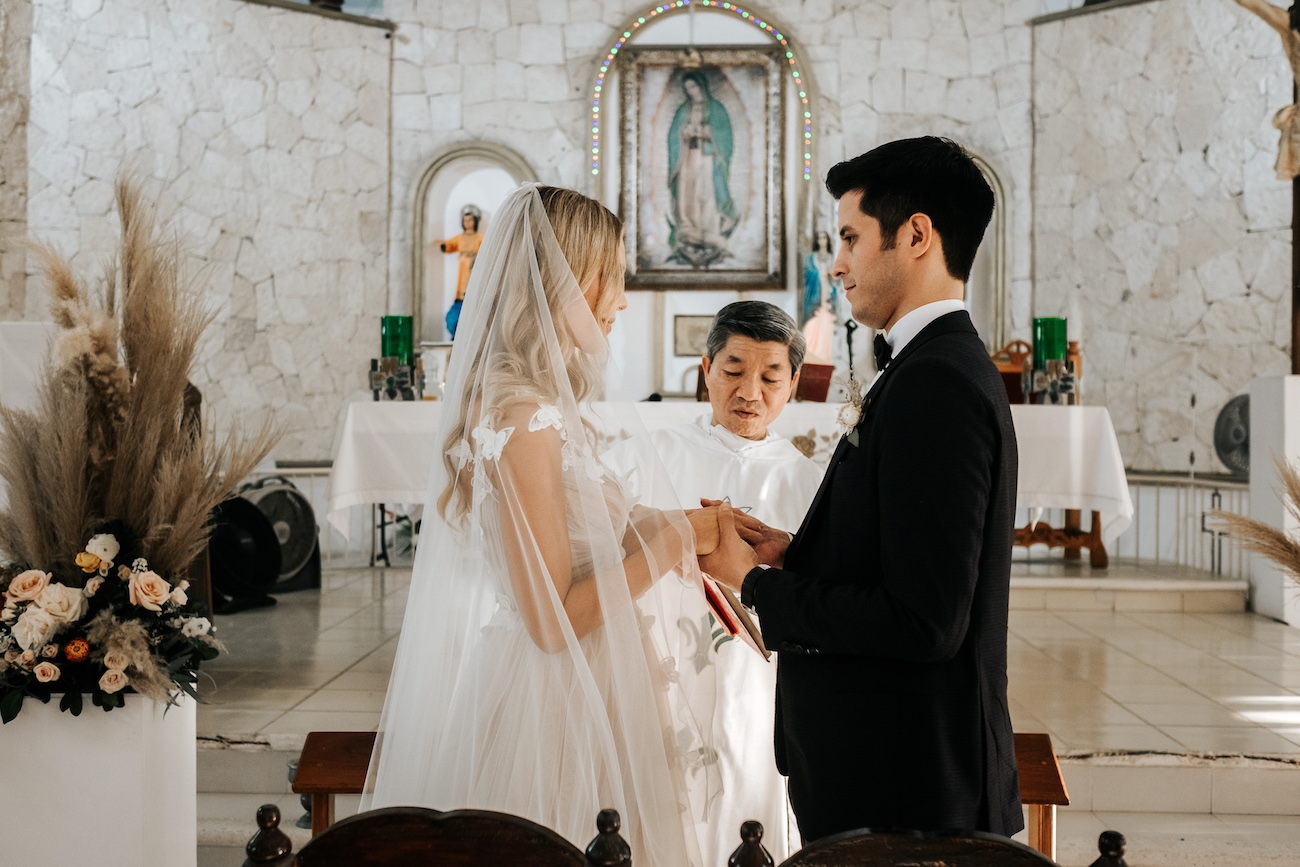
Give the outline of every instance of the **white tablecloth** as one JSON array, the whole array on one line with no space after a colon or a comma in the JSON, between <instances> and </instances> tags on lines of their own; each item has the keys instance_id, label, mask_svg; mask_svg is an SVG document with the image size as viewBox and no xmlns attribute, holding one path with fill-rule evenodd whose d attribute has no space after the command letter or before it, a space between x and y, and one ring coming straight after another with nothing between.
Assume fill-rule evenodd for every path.
<instances>
[{"instance_id":1,"label":"white tablecloth","mask_svg":"<svg viewBox=\"0 0 1300 867\"><path fill-rule=\"evenodd\" d=\"M1134 513L1120 451L1108 411L1102 406L1053 406L1022 405L1011 407L1019 448L1017 506L1031 510L1031 520L1036 520L1042 509L1075 509L1098 512L1101 517L1103 542L1109 546L1130 524Z\"/></svg>"},{"instance_id":2,"label":"white tablecloth","mask_svg":"<svg viewBox=\"0 0 1300 867\"><path fill-rule=\"evenodd\" d=\"M1102 407L1055 407L1025 406L1012 408L1020 451L1018 505L1030 509L1067 508L1101 512L1104 540L1109 543L1129 525L1133 512L1122 462L1108 412ZM441 401L415 402L358 402L347 406L330 477L328 521L347 535L349 508L372 503L424 504ZM789 403L772 429L791 440L800 435L813 439L815 461L825 467L839 437L838 404ZM687 400L634 404L648 431L696 418L709 411L708 405Z\"/></svg>"}]
</instances>

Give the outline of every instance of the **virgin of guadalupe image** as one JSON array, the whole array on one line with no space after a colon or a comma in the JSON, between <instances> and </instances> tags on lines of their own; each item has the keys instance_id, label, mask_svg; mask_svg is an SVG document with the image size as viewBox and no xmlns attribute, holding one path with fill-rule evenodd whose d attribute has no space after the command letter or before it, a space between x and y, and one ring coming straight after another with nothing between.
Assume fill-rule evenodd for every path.
<instances>
[{"instance_id":1,"label":"virgin of guadalupe image","mask_svg":"<svg viewBox=\"0 0 1300 867\"><path fill-rule=\"evenodd\" d=\"M730 191L729 180L734 141L730 116L723 104L711 96L706 77L700 70L682 75L681 84L685 99L676 109L668 134L668 182L671 199L669 246L674 252L668 261L705 269L729 254L725 243L740 221Z\"/></svg>"}]
</instances>

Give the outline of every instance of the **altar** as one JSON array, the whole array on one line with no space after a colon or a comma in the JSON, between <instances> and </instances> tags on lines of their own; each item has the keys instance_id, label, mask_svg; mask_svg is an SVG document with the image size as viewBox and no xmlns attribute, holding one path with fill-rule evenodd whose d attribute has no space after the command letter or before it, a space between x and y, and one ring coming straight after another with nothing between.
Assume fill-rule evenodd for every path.
<instances>
[{"instance_id":1,"label":"altar","mask_svg":"<svg viewBox=\"0 0 1300 867\"><path fill-rule=\"evenodd\" d=\"M1029 510L1027 533L1041 537L1034 540L1052 545L1051 529L1038 522L1044 510L1088 511L1096 515L1095 543L1102 546L1111 544L1132 522L1133 510L1121 454L1108 411L1102 406L1046 406L1024 405L1011 407L1019 449L1017 508ZM333 459L328 496L328 521L346 536L349 528L348 512L352 507L377 503L423 505L436 440L441 401L357 402L347 406ZM838 417L841 404L789 403L770 429L790 440L822 467L826 466L840 437ZM689 400L634 403L636 413L648 431L697 418L709 411L709 405ZM598 426L603 448L630 434ZM594 404L596 419L615 414L601 411L609 404Z\"/></svg>"}]
</instances>

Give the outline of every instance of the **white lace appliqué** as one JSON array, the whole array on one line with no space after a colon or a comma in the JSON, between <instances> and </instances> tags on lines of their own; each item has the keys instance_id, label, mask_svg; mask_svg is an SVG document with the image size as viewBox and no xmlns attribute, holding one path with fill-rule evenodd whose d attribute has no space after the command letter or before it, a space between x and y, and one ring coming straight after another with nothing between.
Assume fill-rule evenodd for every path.
<instances>
[{"instance_id":1,"label":"white lace appliqu\u00e9","mask_svg":"<svg viewBox=\"0 0 1300 867\"><path fill-rule=\"evenodd\" d=\"M563 436L565 432L561 410L555 405L542 405L532 417L529 422L528 428L529 432L536 432L548 428L555 428Z\"/></svg>"},{"instance_id":2,"label":"white lace appliqu\u00e9","mask_svg":"<svg viewBox=\"0 0 1300 867\"><path fill-rule=\"evenodd\" d=\"M448 452L448 456L453 460L457 472L463 469L474 454L468 440L462 439L453 447Z\"/></svg>"},{"instance_id":3,"label":"white lace appliqu\u00e9","mask_svg":"<svg viewBox=\"0 0 1300 867\"><path fill-rule=\"evenodd\" d=\"M477 444L476 458L480 463L497 459L502 455L504 448L516 428L510 427L496 431L484 425L475 428L471 433Z\"/></svg>"}]
</instances>

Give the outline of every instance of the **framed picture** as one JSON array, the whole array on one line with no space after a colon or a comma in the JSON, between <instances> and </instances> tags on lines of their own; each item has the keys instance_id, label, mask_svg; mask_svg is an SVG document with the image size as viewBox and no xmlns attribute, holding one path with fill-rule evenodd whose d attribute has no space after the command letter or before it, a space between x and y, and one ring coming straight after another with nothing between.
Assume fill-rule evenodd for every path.
<instances>
[{"instance_id":1,"label":"framed picture","mask_svg":"<svg viewBox=\"0 0 1300 867\"><path fill-rule=\"evenodd\" d=\"M683 56L678 50L628 48L621 78L622 188L619 207L628 228L628 288L775 289L785 288L783 186L783 81L778 52L764 48L715 48L699 50L701 65L682 66Z\"/></svg>"},{"instance_id":2,"label":"framed picture","mask_svg":"<svg viewBox=\"0 0 1300 867\"><path fill-rule=\"evenodd\" d=\"M674 315L673 320L673 336L674 356L699 358L707 353L707 339L714 317L707 315Z\"/></svg>"}]
</instances>

